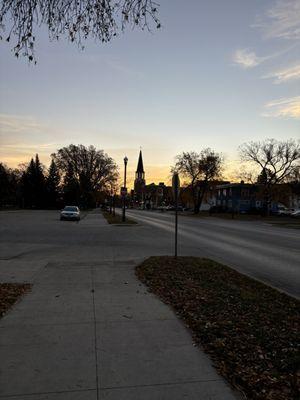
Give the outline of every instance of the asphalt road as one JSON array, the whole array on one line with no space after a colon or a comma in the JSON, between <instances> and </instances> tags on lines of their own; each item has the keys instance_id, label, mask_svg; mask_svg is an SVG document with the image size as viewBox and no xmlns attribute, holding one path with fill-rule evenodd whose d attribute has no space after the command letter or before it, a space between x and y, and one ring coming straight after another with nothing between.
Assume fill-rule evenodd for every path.
<instances>
[{"instance_id":1,"label":"asphalt road","mask_svg":"<svg viewBox=\"0 0 300 400\"><path fill-rule=\"evenodd\" d=\"M172 255L174 250L174 216L167 213L128 210L127 215L138 220L140 224L131 226L111 226L94 214L90 214L79 222L59 221L59 214L55 211L22 211L0 212L0 262L30 266L34 269L41 268L50 262L61 260L65 262L79 262L86 261L93 262L112 258L116 260L128 259L137 260L153 255ZM215 218L205 218L179 217L179 255L190 255L208 257L228 265L242 272L295 296L300 298L300 230L277 227L259 222L234 221Z\"/></svg>"},{"instance_id":2,"label":"asphalt road","mask_svg":"<svg viewBox=\"0 0 300 400\"><path fill-rule=\"evenodd\" d=\"M277 227L258 221L248 221L226 220L212 217L200 218L181 216L179 220L179 254L186 255L198 255L211 258L228 265L239 271L262 281L296 297L300 297L300 230ZM127 215L153 227L153 251L155 252L155 244L159 239L161 232L167 232L172 236L174 229L174 215L169 213L128 210Z\"/></svg>"}]
</instances>

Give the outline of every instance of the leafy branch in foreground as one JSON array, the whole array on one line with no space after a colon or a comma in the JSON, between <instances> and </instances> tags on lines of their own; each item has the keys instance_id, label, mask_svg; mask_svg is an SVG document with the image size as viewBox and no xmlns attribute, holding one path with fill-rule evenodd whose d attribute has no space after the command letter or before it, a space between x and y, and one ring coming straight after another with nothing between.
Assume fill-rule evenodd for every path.
<instances>
[{"instance_id":1,"label":"leafy branch in foreground","mask_svg":"<svg viewBox=\"0 0 300 400\"><path fill-rule=\"evenodd\" d=\"M149 29L152 23L158 28L161 26L158 17L158 4L152 0L38 0L2 0L0 10L0 31L4 32L8 24L10 28L4 39L9 43L12 37L15 42L13 49L15 56L23 55L31 61L35 60L34 52L36 37L36 28L43 25L47 27L50 40L58 39L62 36L67 36L71 42L75 42L79 47L83 48L83 41L90 37L102 42L108 42L117 34L120 29L124 31L126 25L136 26L142 29Z\"/></svg>"}]
</instances>

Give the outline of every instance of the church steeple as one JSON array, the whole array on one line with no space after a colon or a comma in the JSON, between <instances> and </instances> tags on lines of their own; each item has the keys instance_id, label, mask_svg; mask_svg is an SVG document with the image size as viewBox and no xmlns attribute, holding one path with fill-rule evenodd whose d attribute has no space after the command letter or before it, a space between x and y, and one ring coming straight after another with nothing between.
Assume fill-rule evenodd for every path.
<instances>
[{"instance_id":1,"label":"church steeple","mask_svg":"<svg viewBox=\"0 0 300 400\"><path fill-rule=\"evenodd\" d=\"M142 151L140 150L138 162L137 169L137 171L135 172L140 173L144 173L143 161L142 156Z\"/></svg>"},{"instance_id":2,"label":"church steeple","mask_svg":"<svg viewBox=\"0 0 300 400\"><path fill-rule=\"evenodd\" d=\"M145 177L145 173L143 165L142 151L140 150L138 162L137 166L136 175L136 180L143 181L144 181Z\"/></svg>"},{"instance_id":3,"label":"church steeple","mask_svg":"<svg viewBox=\"0 0 300 400\"><path fill-rule=\"evenodd\" d=\"M145 170L144 172L143 162L142 151L140 150L138 161L137 168L135 175L134 188L135 200L141 203L144 199L144 192L146 183L145 180Z\"/></svg>"}]
</instances>

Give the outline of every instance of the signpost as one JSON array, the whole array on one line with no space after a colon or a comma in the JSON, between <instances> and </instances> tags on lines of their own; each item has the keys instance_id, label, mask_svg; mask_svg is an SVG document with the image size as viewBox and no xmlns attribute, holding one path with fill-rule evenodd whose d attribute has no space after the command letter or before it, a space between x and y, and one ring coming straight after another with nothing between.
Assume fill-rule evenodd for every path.
<instances>
[{"instance_id":1,"label":"signpost","mask_svg":"<svg viewBox=\"0 0 300 400\"><path fill-rule=\"evenodd\" d=\"M173 196L174 194L175 204L175 258L177 258L178 237L178 199L180 186L180 182L179 177L177 172L174 172L172 180Z\"/></svg>"},{"instance_id":2,"label":"signpost","mask_svg":"<svg viewBox=\"0 0 300 400\"><path fill-rule=\"evenodd\" d=\"M127 195L127 188L125 187L121 187L121 193L120 193L122 197Z\"/></svg>"},{"instance_id":3,"label":"signpost","mask_svg":"<svg viewBox=\"0 0 300 400\"><path fill-rule=\"evenodd\" d=\"M123 205L122 218L122 222L125 222L125 216L126 202L127 190L126 183L126 179L127 165L128 159L125 155L124 160L124 185L121 189L121 195L123 199Z\"/></svg>"}]
</instances>

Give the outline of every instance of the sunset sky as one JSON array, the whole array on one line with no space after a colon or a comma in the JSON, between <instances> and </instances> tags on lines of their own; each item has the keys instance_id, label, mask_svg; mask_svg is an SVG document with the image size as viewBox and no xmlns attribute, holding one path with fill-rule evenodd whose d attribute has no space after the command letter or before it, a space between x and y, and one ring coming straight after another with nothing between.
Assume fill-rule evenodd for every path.
<instances>
[{"instance_id":1,"label":"sunset sky","mask_svg":"<svg viewBox=\"0 0 300 400\"><path fill-rule=\"evenodd\" d=\"M128 29L111 43L103 45L88 40L85 51L81 51L65 40L49 44L46 32L41 31L36 51L37 65L29 65L25 59L16 59L11 52L9 43L0 43L0 160L13 168L36 153L47 166L50 161L50 154L58 148L72 143L93 144L113 157L121 167L124 154L129 158L129 176L132 180L141 145L143 152L147 183L163 181L167 182L170 167L179 151L199 151L206 146L223 153L228 163L228 176L237 168L238 146L244 142L272 137L276 139L300 138L300 0L209 0L159 0L162 28L151 33Z\"/></svg>"}]
</instances>

